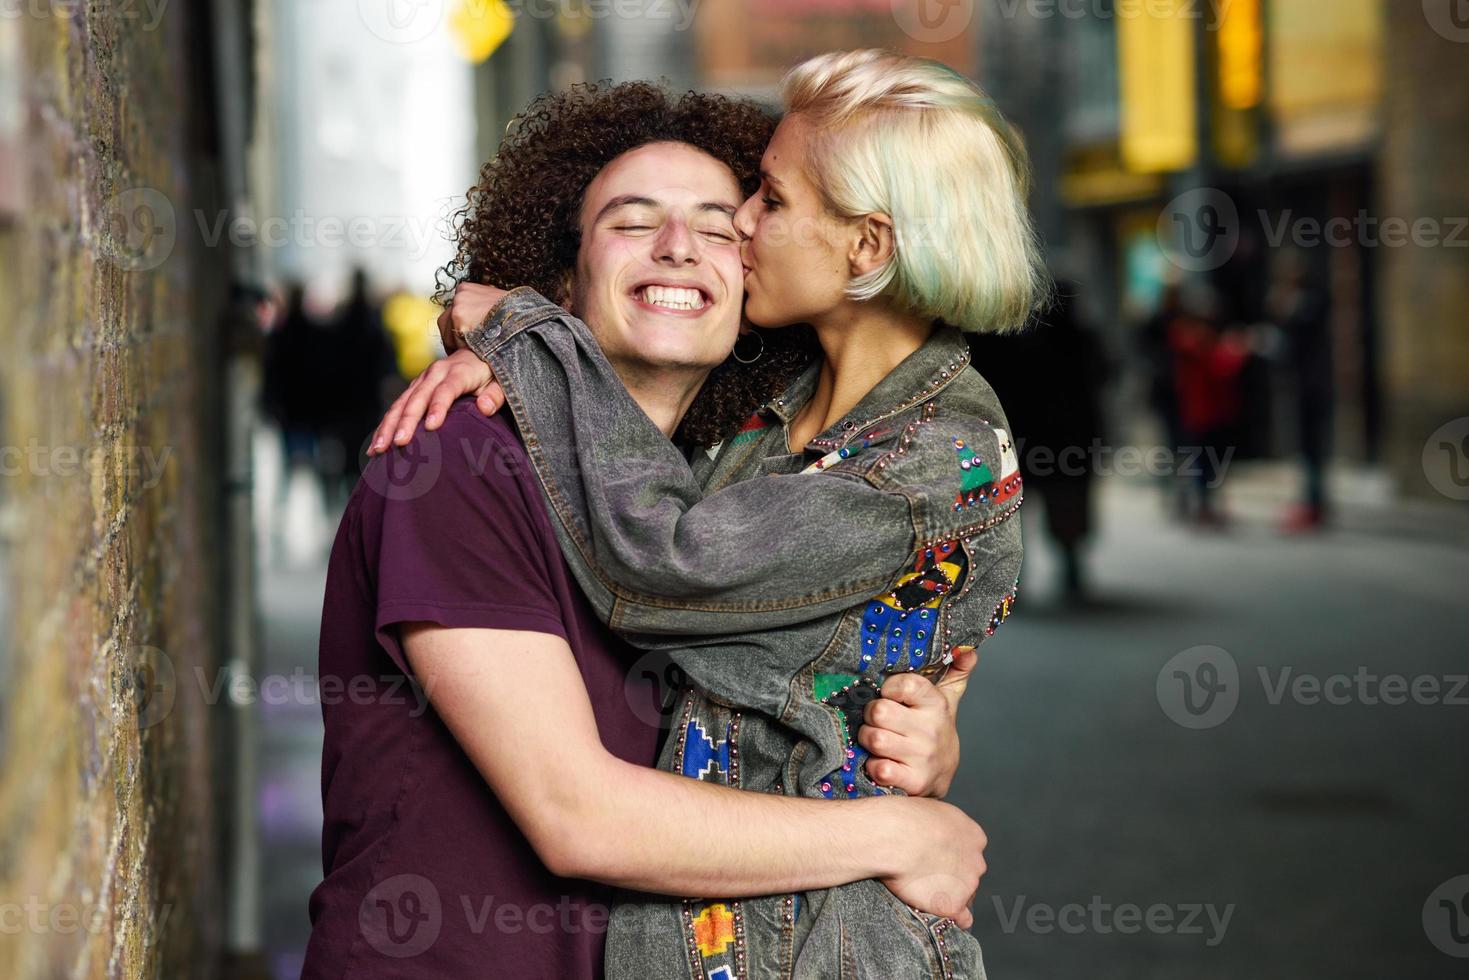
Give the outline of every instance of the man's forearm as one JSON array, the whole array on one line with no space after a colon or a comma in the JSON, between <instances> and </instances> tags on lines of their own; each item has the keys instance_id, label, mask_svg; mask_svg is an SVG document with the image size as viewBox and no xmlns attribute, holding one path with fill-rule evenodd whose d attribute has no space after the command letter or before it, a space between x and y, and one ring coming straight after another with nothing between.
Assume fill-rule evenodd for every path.
<instances>
[{"instance_id":1,"label":"man's forearm","mask_svg":"<svg viewBox=\"0 0 1469 980\"><path fill-rule=\"evenodd\" d=\"M906 835L917 801L897 797L836 801L795 798L743 791L617 761L611 763L605 792L591 787L562 813L564 839L579 841L564 856L562 873L644 891L695 897L714 896L735 897L822 888L902 872ZM853 840L891 842L875 848L850 847Z\"/></svg>"}]
</instances>

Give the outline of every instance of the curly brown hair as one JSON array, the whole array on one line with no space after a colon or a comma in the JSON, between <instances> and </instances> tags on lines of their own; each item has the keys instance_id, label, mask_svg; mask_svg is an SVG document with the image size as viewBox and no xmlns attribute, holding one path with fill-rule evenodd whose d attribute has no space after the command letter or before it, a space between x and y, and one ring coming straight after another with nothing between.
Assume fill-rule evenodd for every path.
<instances>
[{"instance_id":1,"label":"curly brown hair","mask_svg":"<svg viewBox=\"0 0 1469 980\"><path fill-rule=\"evenodd\" d=\"M605 167L626 152L654 142L685 142L727 165L747 196L759 185L759 162L775 126L774 116L754 102L691 91L675 98L658 85L645 82L603 83L578 85L538 97L513 121L497 153L484 166L463 207L452 216L458 254L438 272L436 301L447 304L457 283L466 281L502 287L529 286L558 303L567 302L567 285L580 245L580 214L586 189ZM809 328L790 327L760 332L764 352L755 363L743 364L731 357L713 369L674 437L688 445L709 446L733 435L758 407L783 389L819 350Z\"/></svg>"}]
</instances>

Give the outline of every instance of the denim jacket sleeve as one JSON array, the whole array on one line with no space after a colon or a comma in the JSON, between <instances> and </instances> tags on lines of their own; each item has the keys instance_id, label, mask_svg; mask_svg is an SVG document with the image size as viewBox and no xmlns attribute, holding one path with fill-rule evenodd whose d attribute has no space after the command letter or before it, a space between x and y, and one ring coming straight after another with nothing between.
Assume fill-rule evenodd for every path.
<instances>
[{"instance_id":1,"label":"denim jacket sleeve","mask_svg":"<svg viewBox=\"0 0 1469 980\"><path fill-rule=\"evenodd\" d=\"M632 399L584 324L528 288L509 293L468 339L469 346L491 366L502 386L571 555L571 566L600 616L622 631L649 633L720 634L790 625L844 610L893 585L912 565L915 552L934 542L975 534L1002 522L1014 509L1003 502L960 507L955 498L961 482L952 439L965 440L977 457L999 461L1003 433L974 419L945 419L929 411L929 426L910 425L817 473L763 477L744 481L705 496L684 457Z\"/></svg>"}]
</instances>

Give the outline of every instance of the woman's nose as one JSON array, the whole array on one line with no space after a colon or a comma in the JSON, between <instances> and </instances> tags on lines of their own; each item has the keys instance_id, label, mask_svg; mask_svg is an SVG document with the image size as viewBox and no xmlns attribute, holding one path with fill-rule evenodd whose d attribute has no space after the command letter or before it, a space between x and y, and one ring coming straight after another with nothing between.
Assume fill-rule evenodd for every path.
<instances>
[{"instance_id":1,"label":"woman's nose","mask_svg":"<svg viewBox=\"0 0 1469 980\"><path fill-rule=\"evenodd\" d=\"M755 226L754 210L757 205L758 194L749 197L736 211L733 222L735 229L742 239L747 240L752 239Z\"/></svg>"}]
</instances>

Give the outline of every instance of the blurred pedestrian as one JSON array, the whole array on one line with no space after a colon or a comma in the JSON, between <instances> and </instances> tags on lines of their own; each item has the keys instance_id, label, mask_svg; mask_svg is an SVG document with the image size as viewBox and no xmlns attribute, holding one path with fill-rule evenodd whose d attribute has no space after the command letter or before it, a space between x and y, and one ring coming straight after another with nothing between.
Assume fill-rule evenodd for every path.
<instances>
[{"instance_id":1,"label":"blurred pedestrian","mask_svg":"<svg viewBox=\"0 0 1469 980\"><path fill-rule=\"evenodd\" d=\"M1168 282L1161 292L1157 307L1140 325L1137 336L1137 345L1143 361L1148 386L1147 397L1149 406L1156 415L1171 454L1176 460L1183 443L1183 432L1180 420L1173 351L1170 340L1173 322L1183 315L1181 290L1178 282ZM1170 504L1179 518L1187 517L1189 509L1189 486L1183 483L1176 470L1166 478Z\"/></svg>"},{"instance_id":2,"label":"blurred pedestrian","mask_svg":"<svg viewBox=\"0 0 1469 980\"><path fill-rule=\"evenodd\" d=\"M359 474L359 457L362 444L375 426L385 406L384 387L397 373L394 352L384 328L381 306L374 301L365 269L359 268L353 270L351 291L329 325L333 370L329 373L321 449L318 455L321 479L328 499L333 505L346 502Z\"/></svg>"},{"instance_id":3,"label":"blurred pedestrian","mask_svg":"<svg viewBox=\"0 0 1469 980\"><path fill-rule=\"evenodd\" d=\"M1226 517L1215 501L1225 475L1219 461L1233 454L1228 451L1236 435L1241 412L1240 375L1250 355L1250 346L1242 331L1224 329L1220 324L1218 300L1210 288L1201 286L1185 300L1182 313L1169 326L1169 343L1173 356L1174 377L1184 449L1194 490L1190 503L1191 518L1202 526L1223 526Z\"/></svg>"},{"instance_id":4,"label":"blurred pedestrian","mask_svg":"<svg viewBox=\"0 0 1469 980\"><path fill-rule=\"evenodd\" d=\"M1089 448L1102 438L1101 390L1113 371L1095 331L1086 324L1078 308L1079 284L1057 279L1055 304L1029 329L1012 335L974 335L969 338L975 366L993 386L1006 410L1015 438L1026 489L1043 501L1047 529L1062 555L1064 595L1071 601L1084 601L1087 592L1082 549L1093 528L1093 470Z\"/></svg>"},{"instance_id":5,"label":"blurred pedestrian","mask_svg":"<svg viewBox=\"0 0 1469 980\"><path fill-rule=\"evenodd\" d=\"M326 354L320 327L306 310L306 290L301 282L288 283L282 316L269 334L266 345L263 390L264 413L279 427L287 472L296 466L314 466L318 440L325 413L325 402L315 376L318 370L319 358Z\"/></svg>"},{"instance_id":6,"label":"blurred pedestrian","mask_svg":"<svg viewBox=\"0 0 1469 980\"><path fill-rule=\"evenodd\" d=\"M1332 347L1329 292L1315 281L1311 267L1303 254L1289 249L1278 260L1275 280L1266 299L1267 312L1282 334L1284 359L1295 399L1298 447L1304 473L1304 499L1285 517L1286 531L1305 531L1320 527L1327 518L1326 462L1329 451L1333 410Z\"/></svg>"}]
</instances>

